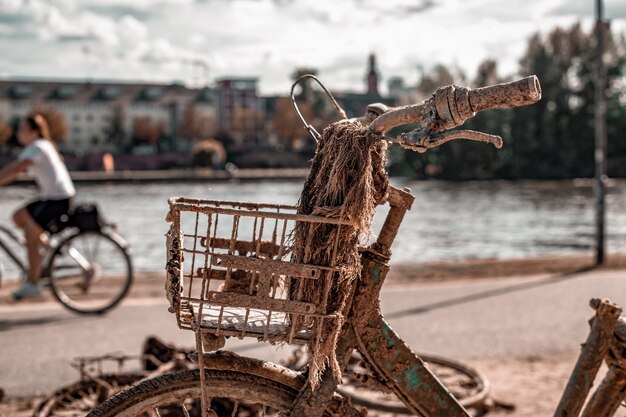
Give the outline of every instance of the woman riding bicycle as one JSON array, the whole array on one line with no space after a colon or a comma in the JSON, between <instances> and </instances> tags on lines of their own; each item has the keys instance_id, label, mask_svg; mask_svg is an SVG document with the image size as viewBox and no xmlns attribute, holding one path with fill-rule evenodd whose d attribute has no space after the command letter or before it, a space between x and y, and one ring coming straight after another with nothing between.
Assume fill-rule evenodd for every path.
<instances>
[{"instance_id":1,"label":"woman riding bicycle","mask_svg":"<svg viewBox=\"0 0 626 417\"><path fill-rule=\"evenodd\" d=\"M62 159L50 137L48 125L43 116L39 114L33 114L24 119L20 125L17 135L19 143L25 147L16 160L0 170L0 185L8 184L19 174L28 170L37 183L39 191L37 199L13 213L13 220L18 227L24 231L28 255L29 265L28 280L12 294L17 300L29 297L37 297L41 295L40 279L42 258L40 252L43 247L47 245L47 237L45 231L50 232L52 227L62 216L67 214L70 208L71 199L75 194L75 189L66 167Z\"/></svg>"}]
</instances>

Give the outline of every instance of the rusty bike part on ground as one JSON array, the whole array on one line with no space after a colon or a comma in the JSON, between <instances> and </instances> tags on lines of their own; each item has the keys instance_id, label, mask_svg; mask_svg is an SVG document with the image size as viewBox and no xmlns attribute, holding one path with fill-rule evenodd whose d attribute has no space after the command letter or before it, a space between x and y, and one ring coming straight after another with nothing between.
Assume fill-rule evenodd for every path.
<instances>
[{"instance_id":1,"label":"rusty bike part on ground","mask_svg":"<svg viewBox=\"0 0 626 417\"><path fill-rule=\"evenodd\" d=\"M621 307L607 300L592 299L590 303L596 314L590 322L591 329L586 341L583 345L578 359L559 404L553 416L557 417L612 417L626 397L626 317L620 316L623 311ZM600 385L585 405L588 396L603 360L607 363L609 369Z\"/></svg>"},{"instance_id":2,"label":"rusty bike part on ground","mask_svg":"<svg viewBox=\"0 0 626 417\"><path fill-rule=\"evenodd\" d=\"M33 411L32 417L84 416L92 409L115 394L144 379L148 379L175 370L187 369L190 363L186 356L192 350L184 350L164 343L155 337L150 336L145 339L141 355L110 354L90 357L77 357L69 364L77 370L80 376L78 381L59 388L54 393L43 399Z\"/></svg>"},{"instance_id":3,"label":"rusty bike part on ground","mask_svg":"<svg viewBox=\"0 0 626 417\"><path fill-rule=\"evenodd\" d=\"M226 337L252 337L272 343L306 343L314 349L319 342L321 325L307 326L302 324L342 321L336 348L336 359L341 369L346 369L354 348L358 350L381 384L387 387L414 413L430 417L469 416L468 412L384 320L379 307L379 294L388 272L391 247L405 214L415 200L409 191L389 187L387 217L375 243L360 250L361 272L352 294L348 296L350 308L344 318L340 312L329 310L325 301L330 290L343 273L343 264L320 265L289 263L291 248L288 236L296 223L331 224L339 228L351 225L346 219L295 213L294 208L282 205L229 202L178 198L169 200L170 210L167 219L171 225L167 238L167 296L180 327L195 331L199 370L168 374L143 383L117 395L94 410L89 416L139 416L146 410L157 415L162 407L176 404L188 415L187 398L201 398L203 417L218 415L212 405L212 399L226 396L236 402L232 416L238 415L236 408L251 401L260 406L259 416L365 416L367 411L356 408L336 391L338 383L328 367L323 373L318 387L313 390L305 375L268 362L220 353L207 353L222 348ZM451 86L440 89L430 99L419 105L390 109L375 104L358 123L369 126L370 133L386 140L383 134L393 127L413 123L421 126L412 133L391 139L418 152L459 137L501 144L493 137L470 131L445 132L481 110L535 103L541 96L538 80L533 76L516 82L474 90ZM321 303L305 302L295 290L287 299L284 289L304 280L315 280L324 296ZM326 244L331 252L344 243L337 240ZM291 320L295 315L307 320Z\"/></svg>"},{"instance_id":4,"label":"rusty bike part on ground","mask_svg":"<svg viewBox=\"0 0 626 417\"><path fill-rule=\"evenodd\" d=\"M197 360L197 355L193 354L193 349L181 347L165 343L153 336L149 336L144 341L141 355L108 354L100 356L75 358L70 365L80 373L80 379L73 383L60 387L52 394L41 400L33 412L32 417L57 417L64 416L83 417L95 407L119 392L142 380L150 379L174 370L193 369ZM445 386L449 388L462 405L476 415L482 415L491 408L492 402L488 395L490 388L489 381L479 372L464 364L445 358L424 354L419 354ZM344 373L344 380L338 389L342 396L351 398L354 403L374 411L390 412L402 415L413 414L383 386L379 384L371 371L366 366L359 354L355 350ZM297 348L290 357L282 365L295 371L301 370L305 364L306 352ZM200 399L189 413L191 417L200 417ZM235 404L224 398L220 403L222 409L233 409ZM209 365L209 369L217 367Z\"/></svg>"}]
</instances>

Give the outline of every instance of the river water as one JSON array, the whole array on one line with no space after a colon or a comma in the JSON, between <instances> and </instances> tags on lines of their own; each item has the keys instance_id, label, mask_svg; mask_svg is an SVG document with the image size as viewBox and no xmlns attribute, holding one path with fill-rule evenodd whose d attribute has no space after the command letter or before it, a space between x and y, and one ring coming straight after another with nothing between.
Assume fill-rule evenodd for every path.
<instances>
[{"instance_id":1,"label":"river water","mask_svg":"<svg viewBox=\"0 0 626 417\"><path fill-rule=\"evenodd\" d=\"M483 258L521 258L527 256L588 253L592 250L594 229L592 183L587 180L557 181L492 181L455 183L436 181L409 181L396 179L391 182L398 187L410 187L416 198L413 208L406 216L393 249L393 262L415 262L454 259ZM174 196L295 204L302 186L302 181L261 181L257 182L230 182L203 184L144 184L80 185L78 200L96 200L107 217L120 225L120 232L132 245L135 265L138 271L161 271L164 266L164 235L168 226L164 220L167 209L167 197ZM608 252L626 251L626 180L612 181L608 190L607 207ZM0 189L0 223L9 224L12 210L35 194L34 187L9 187ZM11 275L12 269L4 254L0 253L0 260L4 259L5 270ZM376 219L376 226L380 225L384 213L379 212Z\"/></svg>"}]
</instances>

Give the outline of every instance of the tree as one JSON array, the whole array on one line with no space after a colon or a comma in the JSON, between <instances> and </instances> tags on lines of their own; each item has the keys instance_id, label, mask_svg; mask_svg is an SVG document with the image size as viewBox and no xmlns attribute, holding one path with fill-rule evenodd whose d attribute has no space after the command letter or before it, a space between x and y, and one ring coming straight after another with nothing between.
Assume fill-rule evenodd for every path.
<instances>
[{"instance_id":1,"label":"tree","mask_svg":"<svg viewBox=\"0 0 626 417\"><path fill-rule=\"evenodd\" d=\"M214 139L207 139L199 141L195 144L191 151L192 157L192 163L194 167L210 167L216 169L222 167L226 160L226 152L224 147L221 143Z\"/></svg>"},{"instance_id":2,"label":"tree","mask_svg":"<svg viewBox=\"0 0 626 417\"><path fill-rule=\"evenodd\" d=\"M204 113L199 109L196 106L190 105L184 111L181 125L178 134L182 137L194 140L200 140L210 138L214 136L216 132L216 120L211 116Z\"/></svg>"},{"instance_id":3,"label":"tree","mask_svg":"<svg viewBox=\"0 0 626 417\"><path fill-rule=\"evenodd\" d=\"M537 74L542 84L543 99L538 103L526 108L514 109L511 129L516 144L515 167L514 175L541 178L569 178L575 176L591 177L594 171L593 142L595 52L594 34L584 32L578 23L566 29L556 28L544 38L537 35L532 38L520 63L522 73ZM619 118L622 105L619 101L619 93L616 88L618 81L623 78L619 71L624 69L623 37L620 43L619 39L610 39L607 48L608 87L607 92L608 126L623 125ZM611 130L608 143L621 143L624 139Z\"/></svg>"},{"instance_id":4,"label":"tree","mask_svg":"<svg viewBox=\"0 0 626 417\"><path fill-rule=\"evenodd\" d=\"M428 96L434 92L437 88L455 83L455 79L451 72L445 66L441 65L436 65L431 73L425 74L422 78L418 87L419 91L426 96Z\"/></svg>"},{"instance_id":5,"label":"tree","mask_svg":"<svg viewBox=\"0 0 626 417\"><path fill-rule=\"evenodd\" d=\"M590 177L594 171L594 107L595 41L593 33L585 32L578 23L567 28L556 28L545 36L536 34L529 40L525 54L521 59L519 73L523 75L536 74L541 82L543 99L533 105L513 109L482 112L466 122L462 127L500 135L504 140L504 149L497 150L479 143L452 142L430 151L422 159L399 152L393 152L394 170L405 175L412 170L417 177L433 176L454 179L485 178L557 178ZM606 45L607 81L608 175L626 175L626 38L622 36L608 39ZM432 73L424 75L419 88L428 97L437 87L455 82L451 72L442 67L436 67ZM483 86L508 80L498 75L496 61L487 60L479 65L473 85Z\"/></svg>"},{"instance_id":6,"label":"tree","mask_svg":"<svg viewBox=\"0 0 626 417\"><path fill-rule=\"evenodd\" d=\"M106 134L108 139L114 146L117 152L122 152L124 151L126 136L125 128L124 128L126 117L125 107L121 104L116 104L113 109L110 124L106 130Z\"/></svg>"},{"instance_id":7,"label":"tree","mask_svg":"<svg viewBox=\"0 0 626 417\"><path fill-rule=\"evenodd\" d=\"M308 133L303 126L301 121L294 110L290 98L286 97L280 97L277 100L274 114L271 121L271 125L274 132L280 140L286 143L290 148L297 148L301 145L301 140L308 138ZM314 115L310 105L303 101L299 101L298 106L305 120L309 123L314 123Z\"/></svg>"},{"instance_id":8,"label":"tree","mask_svg":"<svg viewBox=\"0 0 626 417\"><path fill-rule=\"evenodd\" d=\"M238 136L244 140L249 139L258 140L258 134L263 130L264 125L261 113L259 111L241 106L236 106L233 111L230 131L234 136Z\"/></svg>"},{"instance_id":9,"label":"tree","mask_svg":"<svg viewBox=\"0 0 626 417\"><path fill-rule=\"evenodd\" d=\"M149 117L136 117L133 122L132 138L134 143L144 143L152 145L157 145L160 139L164 136L165 130L164 122L158 121L153 122Z\"/></svg>"}]
</instances>

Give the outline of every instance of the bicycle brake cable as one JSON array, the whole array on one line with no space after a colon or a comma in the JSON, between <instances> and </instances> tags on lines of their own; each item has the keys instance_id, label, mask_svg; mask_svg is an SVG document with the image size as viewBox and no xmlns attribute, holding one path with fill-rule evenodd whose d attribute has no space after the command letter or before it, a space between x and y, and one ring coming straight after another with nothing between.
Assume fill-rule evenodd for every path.
<instances>
[{"instance_id":1,"label":"bicycle brake cable","mask_svg":"<svg viewBox=\"0 0 626 417\"><path fill-rule=\"evenodd\" d=\"M297 79L293 84L291 88L291 93L290 95L293 107L305 128L316 142L317 143L321 137L320 133L310 124L305 119L298 107L295 97L295 87L302 81L307 78L310 78L316 81L330 100L332 105L338 112L343 119L348 119L346 113L339 105L332 94L318 78L312 74L305 74Z\"/></svg>"}]
</instances>

